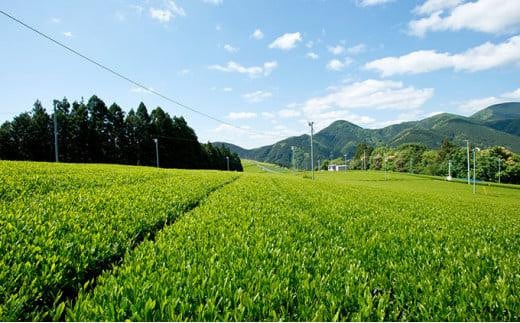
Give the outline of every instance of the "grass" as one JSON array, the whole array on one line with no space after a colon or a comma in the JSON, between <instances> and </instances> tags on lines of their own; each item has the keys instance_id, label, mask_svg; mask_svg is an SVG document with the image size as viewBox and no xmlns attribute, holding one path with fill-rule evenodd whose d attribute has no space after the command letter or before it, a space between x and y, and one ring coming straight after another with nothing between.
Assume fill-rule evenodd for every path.
<instances>
[{"instance_id":1,"label":"grass","mask_svg":"<svg viewBox=\"0 0 520 323\"><path fill-rule=\"evenodd\" d=\"M386 181L384 172L317 172L315 181L290 174L244 173L231 183L229 173L176 171L121 167L116 169L134 177L136 187L147 186L138 182L141 176L159 176L158 182L149 182L155 188L168 182L182 192L191 185L200 185L204 201L177 217L175 222L162 228L153 238L126 249L121 262L103 272L95 281L95 286L80 287L73 299L51 305L49 312L52 316L74 320L169 320L221 321L278 320L443 320L519 320L520 306L520 210L518 206L520 191L506 187L480 186L474 195L470 186L463 183L440 181L425 177L391 173ZM67 173L71 185L94 187L107 184L95 176L76 178L73 173ZM130 212L141 203L130 204L130 199L120 195L109 203L114 203L133 220L139 212ZM179 184L174 181L184 177L215 178L216 190L201 184ZM41 180L71 166L46 165ZM6 197L14 186L21 190L29 185L12 181L1 186ZM43 204L40 209L51 214L59 210ZM93 172L107 166L82 166ZM8 307L2 318L14 318ZM168 194L161 194L160 202L168 203ZM106 232L117 233L119 228L109 227ZM12 163L14 171L25 166ZM31 223L30 212L22 220ZM31 250L16 255L33 255ZM155 213L143 207L140 212ZM136 198L147 190L138 190ZM11 256L3 260L17 262ZM106 205L95 210L102 213ZM3 266L2 275L9 269Z\"/></svg>"}]
</instances>

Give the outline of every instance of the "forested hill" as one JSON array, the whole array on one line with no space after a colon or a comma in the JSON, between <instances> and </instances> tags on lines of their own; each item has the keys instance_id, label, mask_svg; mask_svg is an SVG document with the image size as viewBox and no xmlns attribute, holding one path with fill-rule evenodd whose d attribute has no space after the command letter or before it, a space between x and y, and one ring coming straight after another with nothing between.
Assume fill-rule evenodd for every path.
<instances>
[{"instance_id":1,"label":"forested hill","mask_svg":"<svg viewBox=\"0 0 520 323\"><path fill-rule=\"evenodd\" d=\"M86 103L82 100L71 104L66 98L54 101L58 131L58 143L59 161L64 162L87 163L111 163L156 166L156 145L153 139L158 139L159 163L161 167L172 168L211 169L227 169L227 157L229 157L229 165L231 170L243 171L239 155L230 152L227 147L199 143L194 130L190 128L183 117L172 117L158 106L149 113L145 104L141 102L137 109L126 113L114 102L109 108L101 99L94 95ZM0 125L0 159L11 160L54 161L55 157L53 124L54 114L49 114L38 100L31 111L23 113Z\"/></svg>"},{"instance_id":2,"label":"forested hill","mask_svg":"<svg viewBox=\"0 0 520 323\"><path fill-rule=\"evenodd\" d=\"M445 138L457 145L463 145L466 138L473 144L480 147L503 146L515 152L520 152L520 102L511 102L491 106L476 113L470 117L465 117L453 114L444 113L421 120L401 123L380 129L365 129L347 121L338 120L316 134L314 138L314 149L316 159L332 159L340 157L347 153L348 159L354 156L357 147L361 142L373 147L382 146L396 147L407 144L420 144L430 148L439 148ZM310 149L310 137L306 134L288 138L271 145L248 150L234 145L222 143L242 157L245 158L288 166L291 162L291 146L297 147L299 153L308 154Z\"/></svg>"}]
</instances>

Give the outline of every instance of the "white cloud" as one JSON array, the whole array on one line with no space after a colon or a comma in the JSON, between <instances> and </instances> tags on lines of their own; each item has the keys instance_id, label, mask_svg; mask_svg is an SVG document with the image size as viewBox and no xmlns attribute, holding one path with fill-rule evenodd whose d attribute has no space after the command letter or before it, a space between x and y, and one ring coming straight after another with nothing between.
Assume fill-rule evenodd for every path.
<instances>
[{"instance_id":1,"label":"white cloud","mask_svg":"<svg viewBox=\"0 0 520 323\"><path fill-rule=\"evenodd\" d=\"M53 23L57 24L61 23L61 19L56 17L52 17L50 21Z\"/></svg>"},{"instance_id":2,"label":"white cloud","mask_svg":"<svg viewBox=\"0 0 520 323\"><path fill-rule=\"evenodd\" d=\"M502 96L502 97L510 99L520 99L520 88L517 89L511 92L505 93Z\"/></svg>"},{"instance_id":3,"label":"white cloud","mask_svg":"<svg viewBox=\"0 0 520 323\"><path fill-rule=\"evenodd\" d=\"M442 0L429 0L413 10L417 14L428 16L415 20L410 21L409 26L408 25L410 34L422 37L429 31L444 31L449 30L456 31L465 29L482 32L497 34L516 31L520 29L520 1L516 0L480 0L469 2Z\"/></svg>"},{"instance_id":4,"label":"white cloud","mask_svg":"<svg viewBox=\"0 0 520 323\"><path fill-rule=\"evenodd\" d=\"M239 64L233 61L229 61L225 66L219 65L213 65L208 67L209 69L216 70L224 72L232 72L236 73L245 74L252 78L258 77L262 75L267 76L271 74L271 73L278 65L276 61L265 62L262 66L254 66L246 67Z\"/></svg>"},{"instance_id":5,"label":"white cloud","mask_svg":"<svg viewBox=\"0 0 520 323\"><path fill-rule=\"evenodd\" d=\"M387 3L394 1L395 0L358 0L357 2L359 6L365 7L379 5Z\"/></svg>"},{"instance_id":6,"label":"white cloud","mask_svg":"<svg viewBox=\"0 0 520 323\"><path fill-rule=\"evenodd\" d=\"M250 37L258 40L263 39L264 35L264 34L260 29L256 29L251 35Z\"/></svg>"},{"instance_id":7,"label":"white cloud","mask_svg":"<svg viewBox=\"0 0 520 323\"><path fill-rule=\"evenodd\" d=\"M489 69L514 63L520 61L520 36L513 36L505 42L497 44L487 42L479 46L469 49L464 52L458 54L442 53L432 50L423 50L414 52L398 57L388 57L372 61L366 64L365 68L380 72L382 76L387 76L399 74L416 74L429 72L447 68L452 68L457 71L477 71Z\"/></svg>"},{"instance_id":8,"label":"white cloud","mask_svg":"<svg viewBox=\"0 0 520 323\"><path fill-rule=\"evenodd\" d=\"M465 102L459 105L458 109L463 113L468 115L474 113L491 105L498 103L503 102L503 100L499 98L492 96L493 97L489 97L483 98L470 100Z\"/></svg>"},{"instance_id":9,"label":"white cloud","mask_svg":"<svg viewBox=\"0 0 520 323\"><path fill-rule=\"evenodd\" d=\"M350 58L346 58L342 61L337 59L333 59L328 62L326 66L327 69L333 71L340 71L344 69L344 68L352 63L352 61Z\"/></svg>"},{"instance_id":10,"label":"white cloud","mask_svg":"<svg viewBox=\"0 0 520 323\"><path fill-rule=\"evenodd\" d=\"M260 132L261 131L255 131L247 126L233 127L226 124L221 124L212 130L213 134L212 137L217 138L221 141L231 142L245 148L251 148L269 144L295 135L300 134L300 132L292 130L284 126L278 126L274 129Z\"/></svg>"},{"instance_id":11,"label":"white cloud","mask_svg":"<svg viewBox=\"0 0 520 323\"><path fill-rule=\"evenodd\" d=\"M223 0L203 0L204 3L206 3L214 5L219 5L223 3Z\"/></svg>"},{"instance_id":12,"label":"white cloud","mask_svg":"<svg viewBox=\"0 0 520 323\"><path fill-rule=\"evenodd\" d=\"M72 37L73 37L73 36L72 32L68 31L67 32L63 32L63 34L64 36L69 38Z\"/></svg>"},{"instance_id":13,"label":"white cloud","mask_svg":"<svg viewBox=\"0 0 520 323\"><path fill-rule=\"evenodd\" d=\"M498 97L494 96L487 97L474 99L463 102L458 106L459 111L468 115L472 114L489 106L494 104L501 103L513 100L517 100L520 99L520 88L519 88L511 92L504 93Z\"/></svg>"},{"instance_id":14,"label":"white cloud","mask_svg":"<svg viewBox=\"0 0 520 323\"><path fill-rule=\"evenodd\" d=\"M370 110L381 110L386 109L402 111L398 116L399 122L416 115L420 112L419 108L433 96L434 90L430 88L420 89L416 89L411 86L405 87L402 82L375 80L370 79L361 82L357 82L336 88L330 93L324 96L311 98L302 105L302 110L307 120L312 120L316 122L317 129L327 126L332 122L336 120L341 119L366 127L378 127L384 125L372 117L358 114L352 112L353 109Z\"/></svg>"},{"instance_id":15,"label":"white cloud","mask_svg":"<svg viewBox=\"0 0 520 323\"><path fill-rule=\"evenodd\" d=\"M345 50L344 46L340 45L336 45L338 46L328 46L328 51L333 54L335 55L339 55L343 53Z\"/></svg>"},{"instance_id":16,"label":"white cloud","mask_svg":"<svg viewBox=\"0 0 520 323\"><path fill-rule=\"evenodd\" d=\"M411 86L405 87L403 83L389 80L376 80L371 79L360 82L357 82L342 86L335 89L330 93L324 96L312 98L306 101L302 109L306 112L313 112L318 113L336 108L346 109L369 108L373 108L379 110L383 109L406 110L416 109L420 107L433 96L434 91L432 88L416 89Z\"/></svg>"},{"instance_id":17,"label":"white cloud","mask_svg":"<svg viewBox=\"0 0 520 323\"><path fill-rule=\"evenodd\" d=\"M361 43L362 44L360 44L350 47L347 49L347 53L352 54L350 55L355 55L363 53L366 49L366 45Z\"/></svg>"},{"instance_id":18,"label":"white cloud","mask_svg":"<svg viewBox=\"0 0 520 323\"><path fill-rule=\"evenodd\" d=\"M215 30L219 32L220 31L222 30L222 26L220 24L216 24L215 26Z\"/></svg>"},{"instance_id":19,"label":"white cloud","mask_svg":"<svg viewBox=\"0 0 520 323\"><path fill-rule=\"evenodd\" d=\"M462 0L426 0L422 5L418 6L417 5L413 11L416 14L421 15L425 15L433 13L439 11L447 9L451 9L457 6L462 3Z\"/></svg>"},{"instance_id":20,"label":"white cloud","mask_svg":"<svg viewBox=\"0 0 520 323\"><path fill-rule=\"evenodd\" d=\"M227 118L233 120L252 119L257 117L257 114L253 112L232 112L227 115Z\"/></svg>"},{"instance_id":21,"label":"white cloud","mask_svg":"<svg viewBox=\"0 0 520 323\"><path fill-rule=\"evenodd\" d=\"M225 44L224 47L224 49L230 53L235 53L239 51L239 48L234 47L229 44Z\"/></svg>"},{"instance_id":22,"label":"white cloud","mask_svg":"<svg viewBox=\"0 0 520 323\"><path fill-rule=\"evenodd\" d=\"M232 92L233 90L234 89L230 87L227 87L223 88L223 91L226 92Z\"/></svg>"},{"instance_id":23,"label":"white cloud","mask_svg":"<svg viewBox=\"0 0 520 323\"><path fill-rule=\"evenodd\" d=\"M165 7L161 9L151 7L149 10L150 16L155 19L162 23L168 23L172 19L178 16L186 16L184 9L180 7L172 0L167 0L165 3Z\"/></svg>"},{"instance_id":24,"label":"white cloud","mask_svg":"<svg viewBox=\"0 0 520 323\"><path fill-rule=\"evenodd\" d=\"M252 103L258 103L263 101L273 96L271 92L263 91L259 90L254 92L244 94L243 97L247 102Z\"/></svg>"},{"instance_id":25,"label":"white cloud","mask_svg":"<svg viewBox=\"0 0 520 323\"><path fill-rule=\"evenodd\" d=\"M368 125L369 128L384 128L384 127L409 121L417 120L423 118L424 118L424 112L421 110L411 110L404 113L399 113L396 118L388 120L382 121L376 121Z\"/></svg>"},{"instance_id":26,"label":"white cloud","mask_svg":"<svg viewBox=\"0 0 520 323\"><path fill-rule=\"evenodd\" d=\"M283 35L274 40L269 46L269 48L277 48L283 50L289 50L295 47L297 43L302 41L302 37L300 33L296 32L297 33L286 33Z\"/></svg>"},{"instance_id":27,"label":"white cloud","mask_svg":"<svg viewBox=\"0 0 520 323\"><path fill-rule=\"evenodd\" d=\"M426 117L428 118L433 116L445 113L445 111L436 111L429 113Z\"/></svg>"},{"instance_id":28,"label":"white cloud","mask_svg":"<svg viewBox=\"0 0 520 323\"><path fill-rule=\"evenodd\" d=\"M310 52L306 54L306 57L311 58L309 59L315 60L319 59L319 56L317 54L313 52Z\"/></svg>"},{"instance_id":29,"label":"white cloud","mask_svg":"<svg viewBox=\"0 0 520 323\"><path fill-rule=\"evenodd\" d=\"M150 8L150 16L154 19L158 20L159 22L164 23L169 22L173 16L173 14L168 10L164 10L160 9Z\"/></svg>"},{"instance_id":30,"label":"white cloud","mask_svg":"<svg viewBox=\"0 0 520 323\"><path fill-rule=\"evenodd\" d=\"M287 118L298 117L301 115L301 112L293 109L283 109L279 111L278 110L278 115L283 118Z\"/></svg>"},{"instance_id":31,"label":"white cloud","mask_svg":"<svg viewBox=\"0 0 520 323\"><path fill-rule=\"evenodd\" d=\"M263 112L261 113L262 117L269 119L271 119L275 118L275 114L274 114L270 112Z\"/></svg>"}]
</instances>

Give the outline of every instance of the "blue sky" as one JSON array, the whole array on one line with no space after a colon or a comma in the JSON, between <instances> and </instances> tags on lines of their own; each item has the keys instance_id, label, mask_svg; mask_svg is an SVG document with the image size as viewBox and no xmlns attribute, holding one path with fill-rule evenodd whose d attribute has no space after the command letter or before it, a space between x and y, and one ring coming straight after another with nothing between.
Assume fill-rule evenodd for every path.
<instances>
[{"instance_id":1,"label":"blue sky","mask_svg":"<svg viewBox=\"0 0 520 323\"><path fill-rule=\"evenodd\" d=\"M53 99L65 96L71 101L97 94L108 104L115 101L127 111L144 101L149 109L160 106L172 115L183 115L196 131L201 141L226 141L250 148L272 143L283 138L308 132L307 120L314 120L318 131L337 119L344 119L364 127L377 128L394 123L423 118L439 112L449 112L468 115L493 103L520 100L520 0L335 0L268 1L264 0L168 0L58 1L0 0L0 8L83 53L158 91L237 127L222 124L185 110L112 76L0 16L0 94L0 121L8 120L18 113L30 110L35 100L39 98L50 111Z\"/></svg>"}]
</instances>

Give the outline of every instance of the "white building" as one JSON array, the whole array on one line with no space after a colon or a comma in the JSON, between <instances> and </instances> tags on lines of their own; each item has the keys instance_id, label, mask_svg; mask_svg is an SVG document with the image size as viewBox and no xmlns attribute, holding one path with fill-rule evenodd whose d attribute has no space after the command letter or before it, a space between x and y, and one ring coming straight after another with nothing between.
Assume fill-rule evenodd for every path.
<instances>
[{"instance_id":1,"label":"white building","mask_svg":"<svg viewBox=\"0 0 520 323\"><path fill-rule=\"evenodd\" d=\"M347 165L344 164L342 165L329 164L328 167L328 171L343 171L347 170Z\"/></svg>"}]
</instances>

